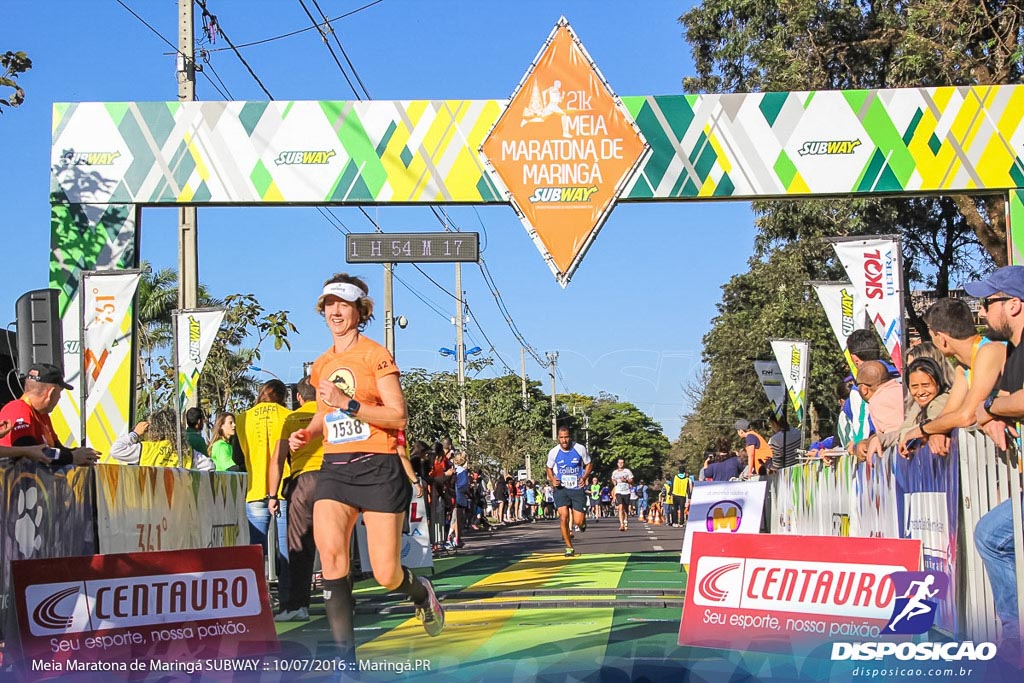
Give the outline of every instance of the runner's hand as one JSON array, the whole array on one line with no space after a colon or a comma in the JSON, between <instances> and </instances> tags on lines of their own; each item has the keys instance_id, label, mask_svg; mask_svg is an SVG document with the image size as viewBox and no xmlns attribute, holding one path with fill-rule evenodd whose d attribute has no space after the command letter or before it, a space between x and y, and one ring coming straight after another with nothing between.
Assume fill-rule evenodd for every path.
<instances>
[{"instance_id":1,"label":"runner's hand","mask_svg":"<svg viewBox=\"0 0 1024 683\"><path fill-rule=\"evenodd\" d=\"M305 429L300 429L290 434L288 441L290 450L294 452L299 450L309 442L309 432Z\"/></svg>"},{"instance_id":2,"label":"runner's hand","mask_svg":"<svg viewBox=\"0 0 1024 683\"><path fill-rule=\"evenodd\" d=\"M329 407L336 409L342 408L346 406L351 398L337 387L334 383L327 379L323 379L318 386L318 395L323 402Z\"/></svg>"}]
</instances>

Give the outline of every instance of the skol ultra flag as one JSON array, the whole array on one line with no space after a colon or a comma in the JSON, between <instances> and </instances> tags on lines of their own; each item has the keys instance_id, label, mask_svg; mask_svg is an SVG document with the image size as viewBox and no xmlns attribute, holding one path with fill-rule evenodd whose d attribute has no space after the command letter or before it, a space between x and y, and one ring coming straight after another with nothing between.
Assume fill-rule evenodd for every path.
<instances>
[{"instance_id":1,"label":"skol ultra flag","mask_svg":"<svg viewBox=\"0 0 1024 683\"><path fill-rule=\"evenodd\" d=\"M869 319L876 329L898 370L902 373L903 368L902 345L902 279L900 275L900 254L898 241L892 238L880 237L860 240L834 242L833 246L839 259L847 273L856 293L864 303Z\"/></svg>"}]
</instances>

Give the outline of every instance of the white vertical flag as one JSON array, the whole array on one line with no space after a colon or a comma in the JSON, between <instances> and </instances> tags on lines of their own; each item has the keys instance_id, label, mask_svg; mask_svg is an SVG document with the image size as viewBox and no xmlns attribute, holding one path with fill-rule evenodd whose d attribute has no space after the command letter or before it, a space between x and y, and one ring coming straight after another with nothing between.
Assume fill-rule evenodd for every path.
<instances>
[{"instance_id":1,"label":"white vertical flag","mask_svg":"<svg viewBox=\"0 0 1024 683\"><path fill-rule=\"evenodd\" d=\"M103 451L124 431L129 420L128 409L129 402L121 399L125 389L129 387L132 351L132 305L140 277L140 271L87 271L82 273L81 301L82 331L80 377L82 442Z\"/></svg>"},{"instance_id":2,"label":"white vertical flag","mask_svg":"<svg viewBox=\"0 0 1024 683\"><path fill-rule=\"evenodd\" d=\"M847 360L851 371L856 371L850 356L846 349L846 343L849 336L854 330L866 328L866 315L863 303L851 283L817 283L812 284L842 351Z\"/></svg>"},{"instance_id":3,"label":"white vertical flag","mask_svg":"<svg viewBox=\"0 0 1024 683\"><path fill-rule=\"evenodd\" d=\"M754 360L754 367L761 385L773 407L775 415L781 415L784 408L787 393L782 371L777 362L773 360Z\"/></svg>"},{"instance_id":4,"label":"white vertical flag","mask_svg":"<svg viewBox=\"0 0 1024 683\"><path fill-rule=\"evenodd\" d=\"M771 340L772 349L782 373L784 381L799 422L803 421L806 398L806 386L809 370L809 346L807 341L781 340Z\"/></svg>"},{"instance_id":5,"label":"white vertical flag","mask_svg":"<svg viewBox=\"0 0 1024 683\"><path fill-rule=\"evenodd\" d=\"M180 412L196 392L200 375L218 332L226 310L218 307L206 309L188 309L177 311L176 346L178 408Z\"/></svg>"},{"instance_id":6,"label":"white vertical flag","mask_svg":"<svg viewBox=\"0 0 1024 683\"><path fill-rule=\"evenodd\" d=\"M832 243L836 253L847 273L859 298L864 303L869 319L876 329L898 370L903 371L902 345L903 305L902 280L900 269L899 241L889 237L873 237L864 239L839 241Z\"/></svg>"}]
</instances>

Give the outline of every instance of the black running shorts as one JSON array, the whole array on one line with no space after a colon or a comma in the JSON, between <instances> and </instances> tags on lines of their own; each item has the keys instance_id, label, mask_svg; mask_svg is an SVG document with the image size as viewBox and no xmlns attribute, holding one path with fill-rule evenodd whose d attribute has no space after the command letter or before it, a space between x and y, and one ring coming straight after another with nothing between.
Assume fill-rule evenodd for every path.
<instances>
[{"instance_id":1,"label":"black running shorts","mask_svg":"<svg viewBox=\"0 0 1024 683\"><path fill-rule=\"evenodd\" d=\"M408 480L397 453L387 454L326 454L316 483L315 500L331 500L351 506L363 511L398 513L408 512L412 496L412 486Z\"/></svg>"}]
</instances>

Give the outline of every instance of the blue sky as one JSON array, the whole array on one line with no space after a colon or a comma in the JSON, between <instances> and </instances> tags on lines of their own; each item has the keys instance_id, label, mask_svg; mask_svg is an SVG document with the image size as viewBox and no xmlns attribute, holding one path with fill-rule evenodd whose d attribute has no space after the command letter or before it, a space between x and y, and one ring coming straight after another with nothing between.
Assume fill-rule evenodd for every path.
<instances>
[{"instance_id":1,"label":"blue sky","mask_svg":"<svg viewBox=\"0 0 1024 683\"><path fill-rule=\"evenodd\" d=\"M447 212L461 229L481 232L483 256L510 313L528 342L539 352L559 351L558 392L612 393L648 412L675 440L686 408L681 388L698 370L701 345L726 280L746 268L755 233L748 203L621 204L614 210L567 289L560 288L510 207L450 207ZM333 24L362 81L374 99L508 98L561 14L565 15L618 95L678 94L693 65L677 18L692 2L519 1L500 2L387 0ZM114 0L6 0L0 50L25 50L35 64L21 79L28 101L0 117L0 172L7 198L2 224L8 253L0 286L0 317L13 321L15 300L25 291L46 286L49 245L48 166L52 102L176 100L177 89L171 48ZM344 263L344 235L311 208L208 208L199 210L200 278L217 296L251 291L268 310L286 309L299 329L290 352L267 349L261 365L289 382L301 377L303 361L314 359L330 341L313 305L324 278L345 270L365 277L379 301L383 275L380 267ZM276 100L351 99L353 94L315 30L240 51ZM454 370L454 362L436 349L455 346L454 299L409 265L400 265L396 275L418 294L396 281L394 311L410 320L407 329L395 331L399 367ZM260 40L311 26L298 0L207 0L207 4L235 45ZM466 345L491 346L518 374L520 346L503 320L476 264L463 266L463 286L472 314ZM175 210L150 208L143 213L141 256L158 267L176 267ZM210 64L235 100L267 99L232 51L211 52ZM367 209L385 231L439 231L441 227L428 208L379 207ZM176 44L176 3L172 0L122 0L165 37ZM371 223L355 208L338 208L333 215L353 232L373 231ZM318 0L329 18L354 10L370 0ZM428 275L451 292L455 288L453 265L422 266ZM527 355L527 374L550 390L547 372ZM196 85L199 100L223 99L202 76ZM368 333L383 342L380 315ZM494 353L495 365L480 376L505 373ZM226 48L223 38L209 48Z\"/></svg>"}]
</instances>

